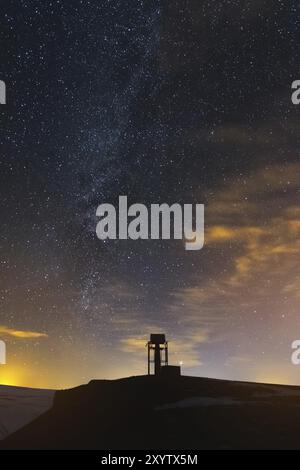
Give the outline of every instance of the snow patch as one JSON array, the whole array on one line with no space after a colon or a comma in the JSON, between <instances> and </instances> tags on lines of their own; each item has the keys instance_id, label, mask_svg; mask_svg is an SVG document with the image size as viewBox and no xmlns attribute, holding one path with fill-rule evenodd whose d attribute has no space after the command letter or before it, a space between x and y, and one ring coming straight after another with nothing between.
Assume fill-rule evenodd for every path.
<instances>
[{"instance_id":1,"label":"snow patch","mask_svg":"<svg viewBox=\"0 0 300 470\"><path fill-rule=\"evenodd\" d=\"M244 405L246 401L241 401L234 399L230 397L193 397L187 399L181 400L177 402L163 405L155 408L156 410L160 410L176 408L187 408L191 407L210 406L221 406Z\"/></svg>"},{"instance_id":2,"label":"snow patch","mask_svg":"<svg viewBox=\"0 0 300 470\"><path fill-rule=\"evenodd\" d=\"M55 392L54 390L34 389L0 385L0 440L6 437L29 423L52 407Z\"/></svg>"}]
</instances>

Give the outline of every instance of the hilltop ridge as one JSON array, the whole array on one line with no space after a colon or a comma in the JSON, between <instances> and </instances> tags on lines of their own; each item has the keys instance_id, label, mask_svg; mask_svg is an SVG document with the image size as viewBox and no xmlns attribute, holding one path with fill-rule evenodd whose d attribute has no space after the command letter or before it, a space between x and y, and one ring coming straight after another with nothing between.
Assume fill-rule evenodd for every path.
<instances>
[{"instance_id":1,"label":"hilltop ridge","mask_svg":"<svg viewBox=\"0 0 300 470\"><path fill-rule=\"evenodd\" d=\"M152 376L139 376L115 380L94 380L87 384L67 390L56 392L52 408L19 431L0 442L0 449L188 449L299 448L298 431L300 420L300 387L242 382L183 376L165 378Z\"/></svg>"}]
</instances>

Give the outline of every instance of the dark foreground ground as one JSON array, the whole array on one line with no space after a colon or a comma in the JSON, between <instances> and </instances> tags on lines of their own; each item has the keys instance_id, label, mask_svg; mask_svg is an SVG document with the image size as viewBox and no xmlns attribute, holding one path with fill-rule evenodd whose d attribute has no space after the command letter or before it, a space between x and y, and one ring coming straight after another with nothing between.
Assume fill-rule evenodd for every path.
<instances>
[{"instance_id":1,"label":"dark foreground ground","mask_svg":"<svg viewBox=\"0 0 300 470\"><path fill-rule=\"evenodd\" d=\"M98 380L73 389L57 392L51 409L20 430L0 442L0 449L128 449L132 450L141 449L191 449L300 449L300 387L257 384L217 380L193 377L163 378L159 379L152 376L138 376L114 381Z\"/></svg>"}]
</instances>

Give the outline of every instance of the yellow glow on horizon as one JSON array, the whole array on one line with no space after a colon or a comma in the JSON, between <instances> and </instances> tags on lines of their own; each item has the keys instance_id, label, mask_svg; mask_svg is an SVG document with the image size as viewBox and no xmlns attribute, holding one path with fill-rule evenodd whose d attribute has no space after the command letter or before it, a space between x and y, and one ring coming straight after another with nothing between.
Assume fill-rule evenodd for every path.
<instances>
[{"instance_id":1,"label":"yellow glow on horizon","mask_svg":"<svg viewBox=\"0 0 300 470\"><path fill-rule=\"evenodd\" d=\"M293 382L289 376L285 375L281 372L272 371L270 372L264 373L262 372L258 374L255 378L255 382L260 383L284 385L289 385L293 384Z\"/></svg>"},{"instance_id":2,"label":"yellow glow on horizon","mask_svg":"<svg viewBox=\"0 0 300 470\"><path fill-rule=\"evenodd\" d=\"M47 374L43 375L38 367L34 367L29 364L25 364L17 362L11 362L0 366L0 385L8 385L21 387L38 388L55 388L51 387L52 377Z\"/></svg>"},{"instance_id":3,"label":"yellow glow on horizon","mask_svg":"<svg viewBox=\"0 0 300 470\"><path fill-rule=\"evenodd\" d=\"M24 378L24 374L21 370L21 368L16 367L12 368L7 365L1 365L0 368L0 385L22 386L26 386L24 385L23 384Z\"/></svg>"}]
</instances>

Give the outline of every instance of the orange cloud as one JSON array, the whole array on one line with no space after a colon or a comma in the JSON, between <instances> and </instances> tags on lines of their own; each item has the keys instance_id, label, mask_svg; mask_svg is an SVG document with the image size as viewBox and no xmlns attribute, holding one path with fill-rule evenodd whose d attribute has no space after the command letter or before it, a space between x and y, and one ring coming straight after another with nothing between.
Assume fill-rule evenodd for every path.
<instances>
[{"instance_id":1,"label":"orange cloud","mask_svg":"<svg viewBox=\"0 0 300 470\"><path fill-rule=\"evenodd\" d=\"M135 352L136 350L140 350L145 349L147 343L147 339L146 338L142 338L128 337L130 338L125 338L121 340L121 349L125 352Z\"/></svg>"},{"instance_id":2,"label":"orange cloud","mask_svg":"<svg viewBox=\"0 0 300 470\"><path fill-rule=\"evenodd\" d=\"M34 338L47 337L48 335L44 333L29 331L16 330L12 328L5 327L0 325L0 334L10 336L17 338L23 338L21 339L30 338Z\"/></svg>"},{"instance_id":3,"label":"orange cloud","mask_svg":"<svg viewBox=\"0 0 300 470\"><path fill-rule=\"evenodd\" d=\"M172 336L167 334L167 339L171 340L171 362L174 364L182 364L187 368L203 365L199 353L198 348L200 344L207 343L211 341L208 329L194 327L190 328L181 339L173 339ZM145 364L147 341L150 339L146 335L142 337L129 336L120 340L120 350L125 353L131 354L135 353L135 364L139 366L141 370L144 368ZM152 326L150 330L156 332L161 331L161 328ZM143 329L147 329L146 325Z\"/></svg>"},{"instance_id":4,"label":"orange cloud","mask_svg":"<svg viewBox=\"0 0 300 470\"><path fill-rule=\"evenodd\" d=\"M250 237L257 237L266 233L262 228L258 227L251 226L241 227L229 227L227 226L217 225L209 228L207 232L206 238L206 243L215 242L222 242L229 241L233 240L246 239Z\"/></svg>"}]
</instances>

